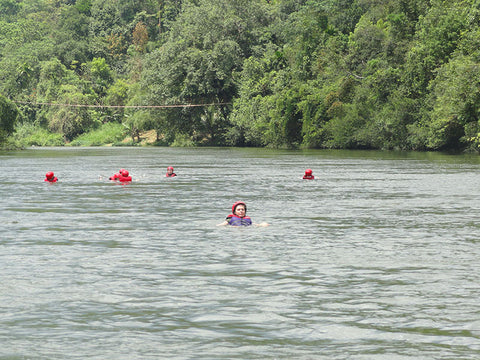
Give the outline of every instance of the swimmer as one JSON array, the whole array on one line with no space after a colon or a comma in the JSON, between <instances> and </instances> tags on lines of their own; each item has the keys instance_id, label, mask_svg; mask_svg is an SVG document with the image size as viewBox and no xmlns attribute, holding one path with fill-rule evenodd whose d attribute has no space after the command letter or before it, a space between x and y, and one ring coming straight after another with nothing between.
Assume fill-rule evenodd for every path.
<instances>
[{"instance_id":1,"label":"swimmer","mask_svg":"<svg viewBox=\"0 0 480 360\"><path fill-rule=\"evenodd\" d=\"M53 172L51 171L50 171L46 173L46 179L45 177L44 181L47 182L53 183L58 181L57 177L55 177Z\"/></svg>"},{"instance_id":2,"label":"swimmer","mask_svg":"<svg viewBox=\"0 0 480 360\"><path fill-rule=\"evenodd\" d=\"M123 170L120 174L120 178L119 176L118 181L123 182L130 182L132 181L132 177L130 176L128 171L124 169L121 170Z\"/></svg>"},{"instance_id":3,"label":"swimmer","mask_svg":"<svg viewBox=\"0 0 480 360\"><path fill-rule=\"evenodd\" d=\"M230 225L233 226L249 226L253 225L251 218L246 215L247 208L245 203L242 201L238 201L233 204L232 209L232 214L228 215L225 221L217 225L218 226ZM259 226L269 226L269 223L262 223L258 224L254 224L254 225Z\"/></svg>"},{"instance_id":4,"label":"swimmer","mask_svg":"<svg viewBox=\"0 0 480 360\"><path fill-rule=\"evenodd\" d=\"M168 167L167 168L167 172L165 176L168 177L173 177L178 176L173 172L174 170L175 169L171 166L170 166Z\"/></svg>"},{"instance_id":5,"label":"swimmer","mask_svg":"<svg viewBox=\"0 0 480 360\"><path fill-rule=\"evenodd\" d=\"M116 173L110 177L109 176L109 180L119 180L120 176L121 178L121 173L126 169L121 168L123 169L120 169L118 173Z\"/></svg>"},{"instance_id":6,"label":"swimmer","mask_svg":"<svg viewBox=\"0 0 480 360\"><path fill-rule=\"evenodd\" d=\"M314 179L314 174L313 176L312 171L311 169L307 169L306 171L305 169L305 176L304 174L303 179L312 180Z\"/></svg>"},{"instance_id":7,"label":"swimmer","mask_svg":"<svg viewBox=\"0 0 480 360\"><path fill-rule=\"evenodd\" d=\"M118 173L116 173L110 177L109 176L109 180L118 180L120 178L120 174Z\"/></svg>"}]
</instances>

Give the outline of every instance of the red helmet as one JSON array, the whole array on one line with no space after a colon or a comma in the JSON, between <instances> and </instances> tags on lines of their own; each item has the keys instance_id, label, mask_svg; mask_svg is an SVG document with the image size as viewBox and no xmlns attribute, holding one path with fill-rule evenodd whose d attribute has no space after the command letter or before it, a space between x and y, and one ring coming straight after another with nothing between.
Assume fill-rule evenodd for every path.
<instances>
[{"instance_id":1,"label":"red helmet","mask_svg":"<svg viewBox=\"0 0 480 360\"><path fill-rule=\"evenodd\" d=\"M175 169L171 166L169 166L168 165L167 170L173 170Z\"/></svg>"},{"instance_id":2,"label":"red helmet","mask_svg":"<svg viewBox=\"0 0 480 360\"><path fill-rule=\"evenodd\" d=\"M245 203L246 202L240 201L238 201L236 202L232 205L232 214L236 213L235 212L236 207L239 205L244 205L245 209L245 214L247 210L247 207Z\"/></svg>"},{"instance_id":3,"label":"red helmet","mask_svg":"<svg viewBox=\"0 0 480 360\"><path fill-rule=\"evenodd\" d=\"M127 177L129 176L129 172L126 170L124 168L122 172L121 170L121 174L123 177Z\"/></svg>"},{"instance_id":4,"label":"red helmet","mask_svg":"<svg viewBox=\"0 0 480 360\"><path fill-rule=\"evenodd\" d=\"M307 169L306 171L305 169L305 175L312 175L312 170L311 169Z\"/></svg>"},{"instance_id":5,"label":"red helmet","mask_svg":"<svg viewBox=\"0 0 480 360\"><path fill-rule=\"evenodd\" d=\"M51 171L50 171L46 173L46 178L48 179L52 179L54 177L54 173Z\"/></svg>"}]
</instances>

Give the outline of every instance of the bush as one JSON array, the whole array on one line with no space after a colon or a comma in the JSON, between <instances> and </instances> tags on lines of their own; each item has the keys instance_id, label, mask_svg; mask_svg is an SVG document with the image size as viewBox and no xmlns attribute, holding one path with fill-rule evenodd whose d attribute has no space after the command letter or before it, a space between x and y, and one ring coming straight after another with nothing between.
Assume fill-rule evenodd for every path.
<instances>
[{"instance_id":1,"label":"bush","mask_svg":"<svg viewBox=\"0 0 480 360\"><path fill-rule=\"evenodd\" d=\"M64 138L62 134L49 132L47 129L41 127L41 126L29 123L25 123L17 127L15 133L10 139L10 143L15 145L19 147L40 146L63 146L65 143Z\"/></svg>"},{"instance_id":2,"label":"bush","mask_svg":"<svg viewBox=\"0 0 480 360\"><path fill-rule=\"evenodd\" d=\"M123 140L126 135L126 131L125 127L121 124L117 123L104 123L100 128L81 135L74 139L69 145L74 146L97 146L109 144L116 144Z\"/></svg>"},{"instance_id":3,"label":"bush","mask_svg":"<svg viewBox=\"0 0 480 360\"><path fill-rule=\"evenodd\" d=\"M195 145L194 141L191 138L191 137L185 134L176 134L174 142L170 145L173 147L194 147Z\"/></svg>"}]
</instances>

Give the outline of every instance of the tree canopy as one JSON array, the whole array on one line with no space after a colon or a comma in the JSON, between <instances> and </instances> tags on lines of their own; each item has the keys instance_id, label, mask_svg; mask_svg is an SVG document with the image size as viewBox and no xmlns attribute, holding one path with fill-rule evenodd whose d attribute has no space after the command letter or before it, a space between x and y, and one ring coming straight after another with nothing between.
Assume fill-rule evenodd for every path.
<instances>
[{"instance_id":1,"label":"tree canopy","mask_svg":"<svg viewBox=\"0 0 480 360\"><path fill-rule=\"evenodd\" d=\"M0 0L0 92L2 104L15 105L21 117L16 126L31 124L61 135L67 142L106 123L122 123L134 139L142 131L155 130L162 144L175 144L368 149L434 150L480 151L480 0L237 0L56 0ZM2 120L2 142L14 129L13 112ZM3 105L2 116L10 111Z\"/></svg>"}]
</instances>

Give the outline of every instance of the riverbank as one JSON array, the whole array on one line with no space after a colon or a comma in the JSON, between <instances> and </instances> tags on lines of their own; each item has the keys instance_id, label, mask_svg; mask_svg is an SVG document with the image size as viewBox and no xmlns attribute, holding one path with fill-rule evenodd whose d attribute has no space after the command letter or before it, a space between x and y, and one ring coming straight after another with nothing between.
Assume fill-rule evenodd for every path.
<instances>
[{"instance_id":1,"label":"riverbank","mask_svg":"<svg viewBox=\"0 0 480 360\"><path fill-rule=\"evenodd\" d=\"M172 141L168 142L165 137L161 134L157 136L157 131L153 129L146 131L133 132L127 128L123 124L115 123L105 123L98 128L89 132L80 135L71 141L67 141L62 134L51 132L41 126L29 124L23 124L17 127L15 133L8 138L0 147L1 150L15 150L33 147L61 147L65 146L78 147L101 146L110 147L141 146L187 147L208 146L216 146L210 144L209 139L205 138L201 141L196 142L190 137L186 135L179 135ZM469 153L478 154L478 151L474 151L470 148L469 151L445 152L451 154L456 154ZM365 150L374 151L383 149L350 149L353 150ZM394 151L399 151L404 152L400 149L391 149ZM425 152L416 150L421 153ZM444 151L436 151L441 153Z\"/></svg>"},{"instance_id":2,"label":"riverbank","mask_svg":"<svg viewBox=\"0 0 480 360\"><path fill-rule=\"evenodd\" d=\"M49 131L42 127L29 124L25 124L17 128L15 133L9 137L2 147L5 149L20 149L34 146L39 147L80 146L146 146L161 145L158 139L162 139L161 135L158 138L156 130L151 130L140 132L133 137L129 134L128 130L122 124L114 123L106 123L99 127L99 128L83 134L77 137L71 141L67 141L63 135Z\"/></svg>"}]
</instances>

